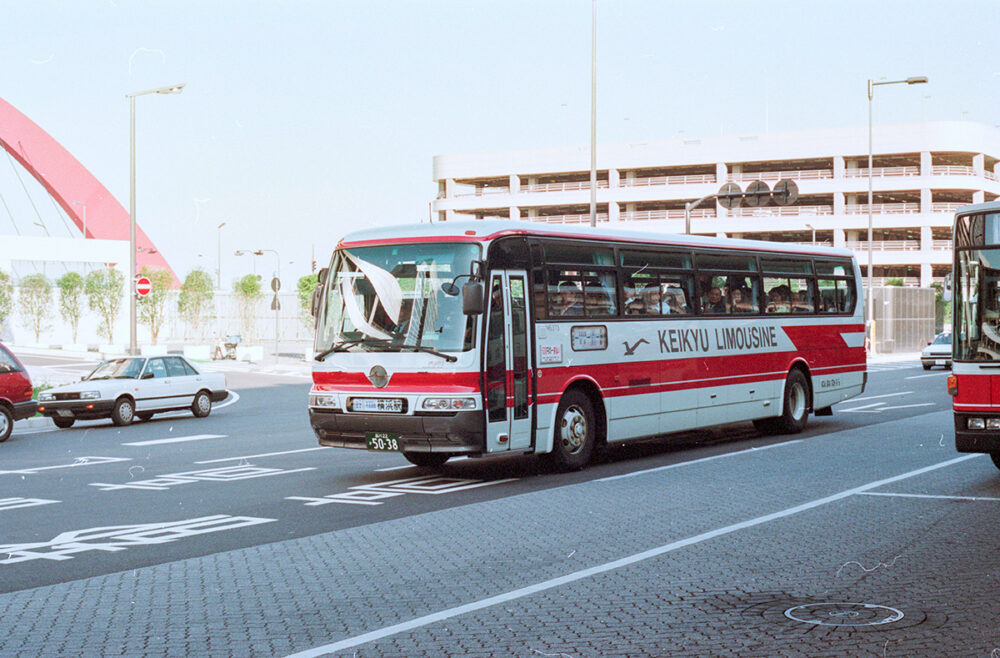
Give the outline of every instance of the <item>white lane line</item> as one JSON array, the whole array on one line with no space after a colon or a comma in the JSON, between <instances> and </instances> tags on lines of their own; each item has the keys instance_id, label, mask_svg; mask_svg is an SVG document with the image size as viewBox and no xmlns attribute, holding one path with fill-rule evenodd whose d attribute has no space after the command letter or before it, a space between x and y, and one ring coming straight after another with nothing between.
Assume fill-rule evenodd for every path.
<instances>
[{"instance_id":1,"label":"white lane line","mask_svg":"<svg viewBox=\"0 0 1000 658\"><path fill-rule=\"evenodd\" d=\"M870 404L861 406L850 409L842 409L838 411L843 412L850 412L862 410L877 407L883 406L887 403L883 402L877 402Z\"/></svg>"},{"instance_id":2,"label":"white lane line","mask_svg":"<svg viewBox=\"0 0 1000 658\"><path fill-rule=\"evenodd\" d=\"M945 376L949 374L948 372L943 372L939 373L935 373L919 375L906 377L903 379L907 380L930 377L940 377Z\"/></svg>"},{"instance_id":3,"label":"white lane line","mask_svg":"<svg viewBox=\"0 0 1000 658\"><path fill-rule=\"evenodd\" d=\"M905 391L901 392L879 395L860 398L852 398L836 404L852 404L858 402L905 395L912 394L914 391Z\"/></svg>"},{"instance_id":4,"label":"white lane line","mask_svg":"<svg viewBox=\"0 0 1000 658\"><path fill-rule=\"evenodd\" d=\"M647 469L619 475L602 478L595 480L602 482L616 480L670 469L702 463L708 461L750 453L783 446L791 445L803 441L799 439L757 448L755 447L735 452L711 456L694 460Z\"/></svg>"},{"instance_id":5,"label":"white lane line","mask_svg":"<svg viewBox=\"0 0 1000 658\"><path fill-rule=\"evenodd\" d=\"M994 497L978 497L958 496L936 495L911 494L903 493L887 493L865 492L861 495L874 496L914 498L935 499L954 500L977 501L995 501L1000 502L1000 498Z\"/></svg>"},{"instance_id":6,"label":"white lane line","mask_svg":"<svg viewBox=\"0 0 1000 658\"><path fill-rule=\"evenodd\" d=\"M122 443L123 446L146 446L168 444L187 442L221 438L227 438L228 435L203 434L194 435L164 439L151 440L147 441Z\"/></svg>"},{"instance_id":7,"label":"white lane line","mask_svg":"<svg viewBox=\"0 0 1000 658\"><path fill-rule=\"evenodd\" d=\"M890 410L910 408L932 406L936 406L938 403L920 403L916 404L893 406L888 406L881 409L878 411L885 411Z\"/></svg>"},{"instance_id":8,"label":"white lane line","mask_svg":"<svg viewBox=\"0 0 1000 658\"><path fill-rule=\"evenodd\" d=\"M829 504L866 491L906 479L981 456L977 453L963 456L895 476L876 481L776 512L707 532L609 562L495 596L444 610L322 646L291 654L288 658L311 658L354 647L451 618L528 596L596 575L608 572L718 537Z\"/></svg>"},{"instance_id":9,"label":"white lane line","mask_svg":"<svg viewBox=\"0 0 1000 658\"><path fill-rule=\"evenodd\" d=\"M214 409L220 409L231 405L236 403L240 398L240 397L236 392L231 390L226 390L229 394L229 398L220 403L213 406Z\"/></svg>"},{"instance_id":10,"label":"white lane line","mask_svg":"<svg viewBox=\"0 0 1000 658\"><path fill-rule=\"evenodd\" d=\"M193 462L196 464L208 464L225 462L230 461L247 460L255 458L299 453L329 449L321 446L317 447L285 451L242 456L199 461Z\"/></svg>"},{"instance_id":11,"label":"white lane line","mask_svg":"<svg viewBox=\"0 0 1000 658\"><path fill-rule=\"evenodd\" d=\"M16 470L0 470L0 475L11 474L35 474L42 471L53 470L111 463L131 461L133 460L130 458L100 457L87 456L78 458L73 463L53 466L38 467Z\"/></svg>"}]
</instances>

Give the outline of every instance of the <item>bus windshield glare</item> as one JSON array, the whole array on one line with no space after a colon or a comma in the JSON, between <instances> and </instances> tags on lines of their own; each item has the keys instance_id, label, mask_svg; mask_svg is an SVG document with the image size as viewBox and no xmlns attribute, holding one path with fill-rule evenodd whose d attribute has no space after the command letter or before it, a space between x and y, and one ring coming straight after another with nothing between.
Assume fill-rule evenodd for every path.
<instances>
[{"instance_id":1,"label":"bus windshield glare","mask_svg":"<svg viewBox=\"0 0 1000 658\"><path fill-rule=\"evenodd\" d=\"M957 277L955 291L956 335L956 358L961 360L984 361L1000 361L1000 274L1000 248L961 250L957 252Z\"/></svg>"},{"instance_id":2,"label":"bus windshield glare","mask_svg":"<svg viewBox=\"0 0 1000 658\"><path fill-rule=\"evenodd\" d=\"M460 243L415 243L339 249L334 256L317 325L315 347L317 352L342 351L407 351L414 349L448 352L472 350L475 333L476 317L463 315L461 294L447 294L441 287L454 281L459 288L467 279L473 261L481 255L479 245Z\"/></svg>"}]
</instances>

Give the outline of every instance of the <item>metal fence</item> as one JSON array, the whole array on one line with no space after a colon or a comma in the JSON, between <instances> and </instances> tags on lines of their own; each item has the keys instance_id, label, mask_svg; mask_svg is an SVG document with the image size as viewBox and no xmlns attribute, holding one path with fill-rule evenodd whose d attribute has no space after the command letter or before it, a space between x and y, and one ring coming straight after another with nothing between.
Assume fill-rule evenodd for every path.
<instances>
[{"instance_id":1,"label":"metal fence","mask_svg":"<svg viewBox=\"0 0 1000 658\"><path fill-rule=\"evenodd\" d=\"M935 290L929 288L886 286L872 288L875 328L875 349L877 353L912 352L921 350L935 336Z\"/></svg>"}]
</instances>

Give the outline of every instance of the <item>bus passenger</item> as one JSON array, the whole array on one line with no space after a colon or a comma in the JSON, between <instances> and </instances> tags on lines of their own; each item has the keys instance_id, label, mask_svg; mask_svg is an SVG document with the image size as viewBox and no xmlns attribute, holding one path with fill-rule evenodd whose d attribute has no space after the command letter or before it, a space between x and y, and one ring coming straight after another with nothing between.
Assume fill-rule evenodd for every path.
<instances>
[{"instance_id":1,"label":"bus passenger","mask_svg":"<svg viewBox=\"0 0 1000 658\"><path fill-rule=\"evenodd\" d=\"M731 293L731 308L733 313L749 313L755 310L750 300L744 296L745 290L740 288L734 288Z\"/></svg>"},{"instance_id":2,"label":"bus passenger","mask_svg":"<svg viewBox=\"0 0 1000 658\"><path fill-rule=\"evenodd\" d=\"M709 291L707 297L704 302L703 309L705 313L726 313L727 311L726 305L723 299L721 288L713 287Z\"/></svg>"}]
</instances>

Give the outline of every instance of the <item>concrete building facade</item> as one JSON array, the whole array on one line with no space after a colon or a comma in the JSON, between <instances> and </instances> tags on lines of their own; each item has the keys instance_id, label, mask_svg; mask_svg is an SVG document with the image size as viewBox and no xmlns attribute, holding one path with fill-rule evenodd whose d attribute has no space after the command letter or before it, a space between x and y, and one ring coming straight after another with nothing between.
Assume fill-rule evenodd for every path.
<instances>
[{"instance_id":1,"label":"concrete building facade","mask_svg":"<svg viewBox=\"0 0 1000 658\"><path fill-rule=\"evenodd\" d=\"M597 145L597 222L604 223L626 222L655 231L683 233L685 229L685 204L713 194L728 181L744 187L758 179L772 186L782 178L796 182L800 196L792 205L725 209L713 198L690 210L692 234L832 245L854 249L866 277L868 260L868 128L856 128L770 133ZM872 175L873 285L883 285L888 278L902 278L905 285L926 286L942 279L951 269L951 230L953 213L960 205L990 201L1000 197L1000 129L968 121L874 126ZM476 218L505 218L564 224L589 225L590 181L589 146L435 156L432 170L439 192L431 207L433 221Z\"/></svg>"}]
</instances>

